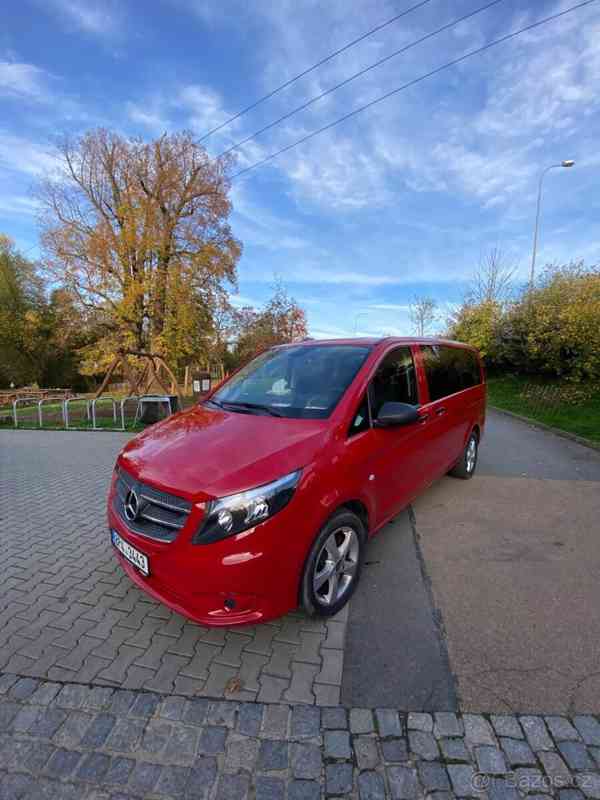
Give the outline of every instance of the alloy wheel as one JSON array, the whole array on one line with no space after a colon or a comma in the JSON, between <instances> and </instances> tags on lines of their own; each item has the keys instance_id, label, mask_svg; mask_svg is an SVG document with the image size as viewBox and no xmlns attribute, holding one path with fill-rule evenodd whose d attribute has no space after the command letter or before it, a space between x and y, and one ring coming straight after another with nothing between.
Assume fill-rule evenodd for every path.
<instances>
[{"instance_id":1,"label":"alloy wheel","mask_svg":"<svg viewBox=\"0 0 600 800\"><path fill-rule=\"evenodd\" d=\"M469 441L467 448L466 457L466 470L469 474L474 471L477 453L477 444L476 440L474 436L472 436Z\"/></svg>"},{"instance_id":2,"label":"alloy wheel","mask_svg":"<svg viewBox=\"0 0 600 800\"><path fill-rule=\"evenodd\" d=\"M343 526L331 533L326 540L316 560L313 575L313 588L316 600L323 606L330 606L337 602L349 589L354 580L357 571L359 558L359 541L357 533L350 526Z\"/></svg>"}]
</instances>

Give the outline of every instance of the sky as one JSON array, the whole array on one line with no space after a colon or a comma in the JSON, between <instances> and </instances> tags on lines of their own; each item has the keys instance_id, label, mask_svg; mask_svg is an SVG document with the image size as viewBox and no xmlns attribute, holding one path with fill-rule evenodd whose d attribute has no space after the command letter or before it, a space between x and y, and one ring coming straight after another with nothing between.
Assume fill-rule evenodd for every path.
<instances>
[{"instance_id":1,"label":"sky","mask_svg":"<svg viewBox=\"0 0 600 800\"><path fill-rule=\"evenodd\" d=\"M497 246L516 269L516 283L526 280L530 263L538 177L542 168L569 158L577 161L573 169L552 169L545 178L537 264L600 260L600 1L505 43L407 89L233 180L231 228L244 245L232 301L237 305L265 303L278 279L306 310L311 336L410 335L409 305L416 296L431 296L439 305L438 329L442 330L447 311L461 301L480 259ZM7 0L0 25L0 229L33 258L38 255L35 186L55 164L54 144L59 136L101 126L150 139L166 131L190 130L198 137L351 40L416 4L416 0L115 0ZM577 0L505 0L390 60L236 150L239 171L377 97L493 39L574 4ZM202 142L214 156L368 65L489 2L485 0L430 0L290 86Z\"/></svg>"}]
</instances>

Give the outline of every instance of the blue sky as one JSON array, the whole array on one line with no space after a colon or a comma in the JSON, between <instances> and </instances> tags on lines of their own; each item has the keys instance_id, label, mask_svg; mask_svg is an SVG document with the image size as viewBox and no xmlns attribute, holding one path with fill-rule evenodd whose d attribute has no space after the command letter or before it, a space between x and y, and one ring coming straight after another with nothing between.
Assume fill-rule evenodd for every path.
<instances>
[{"instance_id":1,"label":"blue sky","mask_svg":"<svg viewBox=\"0 0 600 800\"><path fill-rule=\"evenodd\" d=\"M275 275L307 310L312 335L410 333L407 305L413 296L427 294L437 300L442 309L459 301L482 253L499 245L525 278L530 258L537 176L542 167L570 157L578 162L572 170L553 170L546 179L538 263L579 259L600 263L600 2L589 6L426 81L294 149L234 182L232 226L244 245L235 302L260 304L270 293ZM162 0L131 2L72 0L14 0L4 9L0 34L0 229L35 256L37 238L32 187L53 164L52 142L58 134L103 126L146 137L185 127L201 135L299 71L412 4L410 0ZM367 101L491 39L573 4L576 0L506 0L377 69L239 150L240 169ZM414 39L484 4L484 0L431 0L426 5L361 43L207 140L208 151L216 154L309 98Z\"/></svg>"}]
</instances>

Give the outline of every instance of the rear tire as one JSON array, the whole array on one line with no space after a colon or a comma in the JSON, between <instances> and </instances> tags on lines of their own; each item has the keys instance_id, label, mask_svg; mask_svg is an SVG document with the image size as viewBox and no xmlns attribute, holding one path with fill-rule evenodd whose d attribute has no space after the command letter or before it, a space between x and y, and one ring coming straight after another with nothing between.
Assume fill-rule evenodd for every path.
<instances>
[{"instance_id":1,"label":"rear tire","mask_svg":"<svg viewBox=\"0 0 600 800\"><path fill-rule=\"evenodd\" d=\"M476 468L478 456L478 436L474 430L470 436L465 447L462 455L460 459L449 474L455 477L465 480L472 478Z\"/></svg>"},{"instance_id":2,"label":"rear tire","mask_svg":"<svg viewBox=\"0 0 600 800\"><path fill-rule=\"evenodd\" d=\"M315 539L305 564L301 585L301 598L302 606L309 615L319 617L329 617L334 615L344 607L354 592L360 577L367 535L364 524L359 517L349 510L341 509L332 516Z\"/></svg>"}]
</instances>

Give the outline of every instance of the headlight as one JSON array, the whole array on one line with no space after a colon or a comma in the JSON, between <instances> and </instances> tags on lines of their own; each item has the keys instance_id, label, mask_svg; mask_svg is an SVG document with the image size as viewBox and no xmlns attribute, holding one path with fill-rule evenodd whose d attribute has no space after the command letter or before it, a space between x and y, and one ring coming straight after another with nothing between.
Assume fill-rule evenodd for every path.
<instances>
[{"instance_id":1,"label":"headlight","mask_svg":"<svg viewBox=\"0 0 600 800\"><path fill-rule=\"evenodd\" d=\"M208 544L239 533L264 521L284 508L292 498L300 478L301 470L297 470L273 482L248 491L214 500L207 504L206 513L200 528L194 536L193 544Z\"/></svg>"}]
</instances>

